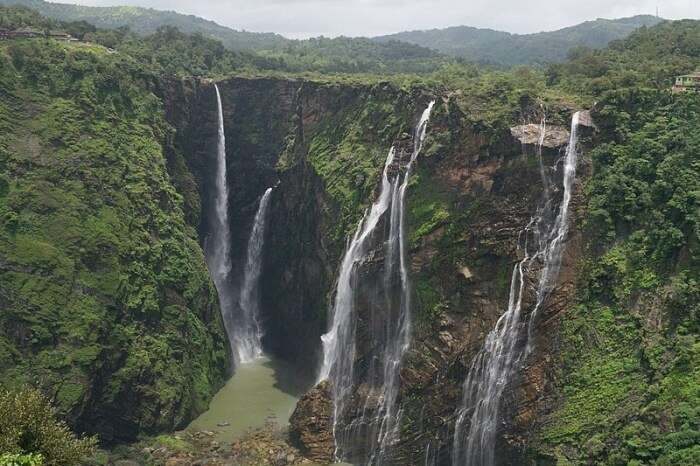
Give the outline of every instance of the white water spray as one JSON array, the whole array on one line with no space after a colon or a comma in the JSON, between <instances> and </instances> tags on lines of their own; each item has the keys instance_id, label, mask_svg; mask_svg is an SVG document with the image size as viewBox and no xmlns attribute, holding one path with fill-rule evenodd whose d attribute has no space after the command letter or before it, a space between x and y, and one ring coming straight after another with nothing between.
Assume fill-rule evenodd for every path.
<instances>
[{"instance_id":1,"label":"white water spray","mask_svg":"<svg viewBox=\"0 0 700 466\"><path fill-rule=\"evenodd\" d=\"M230 230L228 212L228 199L229 193L227 181L227 167L223 111L221 97L218 87L215 85L217 104L218 139L217 143L215 185L214 214L210 220L210 231L205 244L205 258L218 293L221 311L225 326L229 339L233 332L232 313L232 305L233 299L231 295L230 276L231 267L230 246Z\"/></svg>"},{"instance_id":2,"label":"white water spray","mask_svg":"<svg viewBox=\"0 0 700 466\"><path fill-rule=\"evenodd\" d=\"M568 229L569 210L576 170L577 158L578 128L580 115L577 111L572 120L570 138L564 162L563 195L556 217L552 223L550 184L542 164L541 153L546 125L543 119L538 149L540 160L540 171L544 186L544 202L520 235L518 247L523 254L523 259L515 265L512 275L508 307L486 339L483 347L474 358L463 387L463 398L461 406L457 409L453 441L452 466L492 466L494 462L495 444L499 420L499 408L504 389L512 379L519 365L531 350L531 338L537 314L553 287L560 268L564 242ZM531 267L542 264L536 290L536 303L530 315L525 338L522 330L524 325L522 304L526 283L526 277ZM522 338L526 339L524 350Z\"/></svg>"},{"instance_id":3,"label":"white water spray","mask_svg":"<svg viewBox=\"0 0 700 466\"><path fill-rule=\"evenodd\" d=\"M342 459L362 428L369 437L367 452L368 463L374 465L382 464L391 445L397 440L400 414L397 409L398 379L401 362L410 342L411 322L410 309L411 304L405 239L405 199L409 178L424 141L428 122L434 103L432 101L422 115L415 130L413 150L402 177L400 172L390 176L391 167L398 163L396 149L392 147L385 162L379 196L362 220L347 248L341 264L331 322L328 332L322 336L324 357L319 380L330 380L333 403L333 430L336 447L335 455L338 460ZM370 254L379 221L389 210L389 235L383 244L385 249L384 272L385 277L384 290L386 307L380 335L372 335L381 345L373 356L380 361L381 371L373 377L372 397L367 396L361 415L342 425L350 396L357 383L355 371L356 347L355 339L357 315L356 303L360 277L357 271ZM400 285L400 297L390 296L397 272ZM365 412L372 412L369 418L365 418Z\"/></svg>"},{"instance_id":4,"label":"white water spray","mask_svg":"<svg viewBox=\"0 0 700 466\"><path fill-rule=\"evenodd\" d=\"M245 363L253 361L263 355L261 343L262 331L259 321L259 292L258 287L262 266L262 257L264 242L266 215L272 188L268 188L261 198L248 243L246 264L239 302L241 315L237 322L233 337L233 344L240 362Z\"/></svg>"}]
</instances>

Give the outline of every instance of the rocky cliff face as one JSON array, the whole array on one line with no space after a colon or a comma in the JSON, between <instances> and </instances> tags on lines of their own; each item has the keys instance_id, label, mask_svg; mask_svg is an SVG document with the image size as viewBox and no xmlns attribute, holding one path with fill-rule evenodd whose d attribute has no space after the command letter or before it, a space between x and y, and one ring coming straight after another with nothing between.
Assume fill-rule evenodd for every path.
<instances>
[{"instance_id":1,"label":"rocky cliff face","mask_svg":"<svg viewBox=\"0 0 700 466\"><path fill-rule=\"evenodd\" d=\"M297 365L310 381L317 370L321 335L325 330L329 296L347 235L372 197L377 176L392 140L410 119L402 116L414 111L408 95L388 86L348 86L280 79L234 79L218 83L223 102L230 190L230 212L234 274L241 274L246 244L259 198L267 187L274 186L270 204L260 287L261 309L265 332L263 343L266 350ZM175 140L178 151L170 164L185 168L175 175L175 183L193 210L202 205L201 212L188 212L188 218L199 225L200 241L206 241L213 182L216 108L212 84L208 82L183 81L169 83L163 91L169 121L178 129Z\"/></svg>"},{"instance_id":2,"label":"rocky cliff face","mask_svg":"<svg viewBox=\"0 0 700 466\"><path fill-rule=\"evenodd\" d=\"M393 464L448 464L455 408L460 402L462 385L471 361L507 304L511 269L519 257L516 246L520 230L530 221L543 191L535 147L531 136L532 126L491 132L482 129L446 95L437 105L430 126L425 156L419 159L415 182L411 184L408 200L411 248L412 275L416 296L413 343L402 368L400 402L403 410L401 443L394 448ZM538 326L536 349L523 373L528 375L515 381L504 397L505 419L514 419L500 431L502 464L512 464L522 459L527 430L532 426L551 379L549 361L556 333L550 331L556 316L569 304L573 277L572 268L576 255L575 235L569 241L567 258L557 291L551 297ZM331 439L327 432L312 436L301 419L304 412L314 412L307 406L315 403L323 413L322 391L314 390L302 403L292 422L292 432L310 454L317 458L329 449L327 444ZM551 127L544 144L545 165L555 170L554 179L562 180L561 166L557 162L568 139L568 130L562 127ZM362 381L363 362L371 352L371 339L367 333L373 309L368 303L360 306L358 321L358 370ZM369 264L363 265L371 275L375 263L382 263L381 252L379 248ZM369 389L360 383L358 392Z\"/></svg>"},{"instance_id":3,"label":"rocky cliff face","mask_svg":"<svg viewBox=\"0 0 700 466\"><path fill-rule=\"evenodd\" d=\"M390 146L404 138L429 96L424 90L403 91L387 85L348 86L275 79L234 79L218 83L223 98L231 190L231 215L235 257L240 265L257 200L267 187L273 186L261 287L266 350L297 365L313 379L339 260L346 240L364 208L373 200L382 163ZM471 361L506 306L513 264L520 259L516 245L519 233L532 216L543 193L536 148L540 128L535 124L496 128L486 126L454 95L440 95L428 130L429 136L408 194L411 271L415 295L413 344L403 364L399 402L403 411L401 443L393 449L393 464L448 464L455 408L460 404L462 384ZM551 357L556 348L557 317L570 303L579 241L574 233L568 239L566 260L558 284L538 322L534 352L503 398L504 423L499 434L502 465L522 460L529 431L545 408L552 378ZM191 82L175 85L174 101L185 102L185 110L174 104L172 122L179 126L178 141L201 198L208 199L212 176L215 117L214 95L210 82ZM326 387L313 389L301 402L292 420L292 438L308 456L320 461L330 460L333 450L331 411ZM568 139L567 125L570 112L563 108L554 111L554 126L549 127L543 150L545 166L551 167L553 179L562 181L562 168L559 159ZM371 354L370 317L376 310L367 305L358 317L358 370L362 381L363 355ZM515 120L539 122L539 109L524 101ZM199 223L200 238L206 241L208 212L204 208ZM556 200L561 199L561 186L554 186ZM178 122L176 115L191 115ZM190 205L197 206L194 191ZM180 186L190 186L187 176Z\"/></svg>"}]
</instances>

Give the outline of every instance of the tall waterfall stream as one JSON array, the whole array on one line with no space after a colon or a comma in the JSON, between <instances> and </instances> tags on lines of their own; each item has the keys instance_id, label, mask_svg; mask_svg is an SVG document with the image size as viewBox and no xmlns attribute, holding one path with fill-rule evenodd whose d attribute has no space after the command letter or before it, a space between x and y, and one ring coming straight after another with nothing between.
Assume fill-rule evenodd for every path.
<instances>
[{"instance_id":1,"label":"tall waterfall stream","mask_svg":"<svg viewBox=\"0 0 700 466\"><path fill-rule=\"evenodd\" d=\"M492 466L495 461L495 445L499 422L499 408L504 390L513 377L531 349L531 338L536 318L546 298L552 290L560 268L565 238L568 231L568 221L574 179L576 174L579 115L578 111L572 118L570 138L564 160L563 197L554 216L554 202L551 198L550 182L542 162L542 147L546 130L546 122L542 121L538 151L541 175L544 186L544 198L536 213L520 234L518 247L523 257L515 266L512 273L508 306L492 331L488 334L481 350L474 358L463 386L463 400L456 413L455 429L453 441L452 466ZM522 304L528 278L533 273L538 273L540 277L536 281L536 301L527 319Z\"/></svg>"},{"instance_id":2,"label":"tall waterfall stream","mask_svg":"<svg viewBox=\"0 0 700 466\"><path fill-rule=\"evenodd\" d=\"M329 331L322 337L324 358L319 380L329 379L333 404L333 431L336 447L335 456L337 460L359 461L353 450L358 449L370 456L361 459L371 465L382 465L391 446L397 439L400 415L397 404L399 370L403 356L410 342L411 322L411 294L406 253L405 222L405 197L410 176L425 139L428 121L435 102L431 102L423 113L414 131L412 152L401 174L400 155L394 146L389 152L383 170L379 196L361 221L347 248L341 264ZM364 396L364 406L358 415L348 413L350 398L358 383L355 366L356 348L357 303L361 277L358 270L368 258L381 232L377 227L388 214L389 225L388 236L380 239L384 256L382 298L382 315L373 316L376 348L366 377L370 392Z\"/></svg>"},{"instance_id":3,"label":"tall waterfall stream","mask_svg":"<svg viewBox=\"0 0 700 466\"><path fill-rule=\"evenodd\" d=\"M247 248L247 255L242 287L240 293L240 318L236 320L233 336L233 344L238 356L238 360L242 363L249 363L263 355L261 340L263 332L259 320L259 307L258 284L262 268L262 257L264 242L266 215L272 188L268 188L262 196L254 221Z\"/></svg>"},{"instance_id":4,"label":"tall waterfall stream","mask_svg":"<svg viewBox=\"0 0 700 466\"><path fill-rule=\"evenodd\" d=\"M293 368L281 361L264 356L261 344L262 331L259 320L258 309L259 304L258 287L262 264L266 219L272 188L267 189L260 199L247 245L246 261L241 286L237 290L232 282L231 239L228 210L229 189L226 170L227 166L223 108L219 88L215 85L216 95L218 131L216 162L214 213L210 222L210 234L205 243L205 253L207 264L218 292L223 319L237 367L233 376L212 400L209 409L190 424L189 429L215 431L220 440L227 441L240 436L251 429L263 427L268 420L286 424L303 389Z\"/></svg>"}]
</instances>

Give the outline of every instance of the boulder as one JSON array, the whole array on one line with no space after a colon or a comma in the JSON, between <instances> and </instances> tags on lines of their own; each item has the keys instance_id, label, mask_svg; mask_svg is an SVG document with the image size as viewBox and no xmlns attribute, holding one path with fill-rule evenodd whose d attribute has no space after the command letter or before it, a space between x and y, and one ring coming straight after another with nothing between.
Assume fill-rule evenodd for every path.
<instances>
[{"instance_id":1,"label":"boulder","mask_svg":"<svg viewBox=\"0 0 700 466\"><path fill-rule=\"evenodd\" d=\"M582 126L593 129L597 129L590 111L586 110L585 111L581 111L579 117L579 125Z\"/></svg>"},{"instance_id":2,"label":"boulder","mask_svg":"<svg viewBox=\"0 0 700 466\"><path fill-rule=\"evenodd\" d=\"M295 410L290 419L290 438L292 442L302 453L306 458L322 463L332 462L335 448L332 423L333 409L328 381L324 381L308 392L300 399Z\"/></svg>"},{"instance_id":3,"label":"boulder","mask_svg":"<svg viewBox=\"0 0 700 466\"><path fill-rule=\"evenodd\" d=\"M528 145L537 146L541 137L541 129L540 125L534 124L526 124L517 126L510 128L511 135L523 145ZM565 128L558 126L547 126L543 143L543 147L550 149L557 149L563 147L568 143L570 135L569 131Z\"/></svg>"}]
</instances>

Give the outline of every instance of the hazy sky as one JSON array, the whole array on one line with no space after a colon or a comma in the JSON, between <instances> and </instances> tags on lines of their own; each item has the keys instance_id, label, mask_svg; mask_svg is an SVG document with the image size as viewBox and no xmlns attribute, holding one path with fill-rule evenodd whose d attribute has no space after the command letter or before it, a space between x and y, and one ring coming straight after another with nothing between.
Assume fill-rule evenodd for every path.
<instances>
[{"instance_id":1,"label":"hazy sky","mask_svg":"<svg viewBox=\"0 0 700 466\"><path fill-rule=\"evenodd\" d=\"M277 32L288 37L300 38L321 35L372 36L413 29L425 29L458 25L485 27L520 33L536 32L556 29L599 17L611 18L644 14L654 14L658 5L661 16L671 19L688 18L700 18L700 0L198 0L57 0L63 2L97 6L136 5L197 15L213 20L225 26L252 31Z\"/></svg>"}]
</instances>

